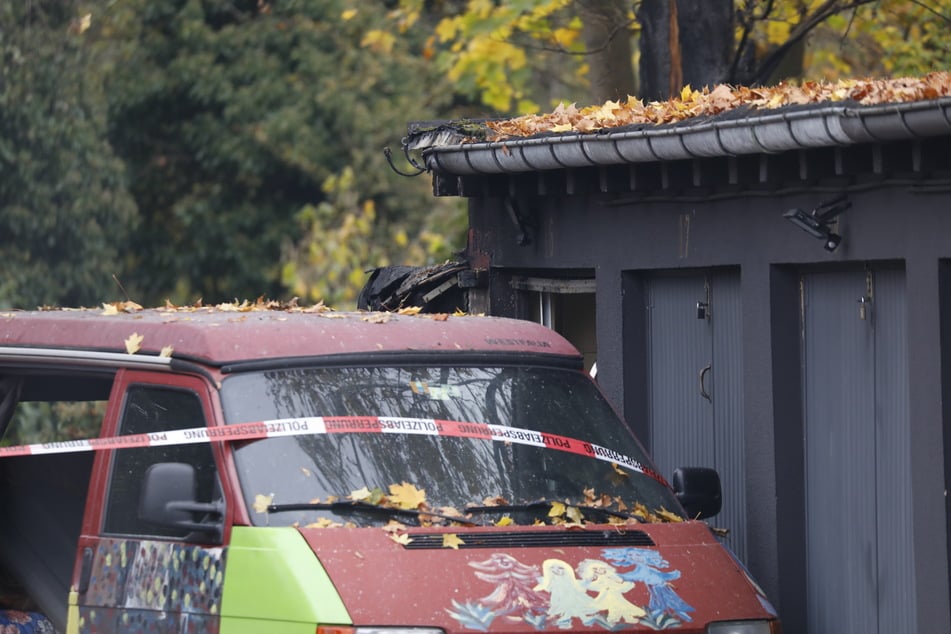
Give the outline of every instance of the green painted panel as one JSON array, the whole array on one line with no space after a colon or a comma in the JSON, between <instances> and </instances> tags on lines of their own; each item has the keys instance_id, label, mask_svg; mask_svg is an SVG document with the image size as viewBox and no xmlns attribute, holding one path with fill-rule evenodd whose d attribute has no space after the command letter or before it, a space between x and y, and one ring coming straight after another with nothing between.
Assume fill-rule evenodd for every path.
<instances>
[{"instance_id":1,"label":"green painted panel","mask_svg":"<svg viewBox=\"0 0 951 634\"><path fill-rule=\"evenodd\" d=\"M316 623L350 625L352 621L329 577L304 539L293 527L234 527L228 549L221 608L221 634L258 634L263 631L278 634L314 634Z\"/></svg>"}]
</instances>

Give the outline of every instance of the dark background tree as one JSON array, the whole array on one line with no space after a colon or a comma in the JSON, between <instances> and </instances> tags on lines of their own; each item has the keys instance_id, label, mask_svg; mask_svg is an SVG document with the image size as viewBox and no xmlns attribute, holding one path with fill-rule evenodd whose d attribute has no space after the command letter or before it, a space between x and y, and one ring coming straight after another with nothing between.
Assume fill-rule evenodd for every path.
<instances>
[{"instance_id":1,"label":"dark background tree","mask_svg":"<svg viewBox=\"0 0 951 634\"><path fill-rule=\"evenodd\" d=\"M106 116L96 77L88 75L90 56L81 43L82 24L70 4L49 0L45 2L0 2L0 263L0 305L94 304L113 295L117 288L111 276L121 272L123 247L137 220L135 204L127 190L123 163L115 156L106 140Z\"/></svg>"},{"instance_id":2,"label":"dark background tree","mask_svg":"<svg viewBox=\"0 0 951 634\"><path fill-rule=\"evenodd\" d=\"M98 303L127 297L144 304L211 302L266 296L351 306L368 269L390 263L423 265L442 261L464 246L465 213L460 199L433 198L428 180L401 177L387 165L383 146L396 146L410 121L497 116L549 109L562 101L595 104L632 95L663 100L689 82L695 89L718 82L763 83L799 76L833 80L846 75L916 74L951 66L946 36L951 0L514 0L507 2L457 0L0 0L0 307ZM396 167L410 174L415 169L398 155Z\"/></svg>"}]
</instances>

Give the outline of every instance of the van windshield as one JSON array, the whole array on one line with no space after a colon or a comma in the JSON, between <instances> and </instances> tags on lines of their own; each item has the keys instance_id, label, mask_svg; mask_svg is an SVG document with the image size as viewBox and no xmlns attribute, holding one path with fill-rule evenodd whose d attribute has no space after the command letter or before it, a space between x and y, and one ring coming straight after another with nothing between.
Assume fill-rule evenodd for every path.
<instances>
[{"instance_id":1,"label":"van windshield","mask_svg":"<svg viewBox=\"0 0 951 634\"><path fill-rule=\"evenodd\" d=\"M520 522L544 521L553 510L539 502L554 501L571 505L608 508L625 513L682 512L670 489L662 482L637 441L588 377L579 371L540 367L332 367L240 373L225 379L221 392L226 423L269 422L272 429L293 433L235 445L234 458L245 498L253 523L282 526L334 522L381 526L391 519L386 513L362 513L341 507L340 502L388 503L381 495L394 497L402 505L453 514L473 507L498 505L498 515L484 508L474 522L495 524L506 511L535 509L534 519L515 519ZM310 419L306 432L294 433L293 420ZM338 508L302 508L298 505L335 502ZM605 520L605 515L584 517L590 521Z\"/></svg>"}]
</instances>

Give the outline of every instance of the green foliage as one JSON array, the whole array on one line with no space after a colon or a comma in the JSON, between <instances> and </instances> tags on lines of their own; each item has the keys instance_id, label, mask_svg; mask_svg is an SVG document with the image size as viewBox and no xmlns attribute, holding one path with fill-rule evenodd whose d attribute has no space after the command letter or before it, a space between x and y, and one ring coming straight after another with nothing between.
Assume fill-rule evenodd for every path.
<instances>
[{"instance_id":1,"label":"green foliage","mask_svg":"<svg viewBox=\"0 0 951 634\"><path fill-rule=\"evenodd\" d=\"M436 115L452 96L439 75L423 58L412 54L415 36L407 32L404 43L372 36L383 18L379 3L318 0L273 3L196 0L127 0L110 17L103 44L118 51L109 86L110 139L129 167L131 187L144 221L131 246L134 276L124 281L134 296L154 303L176 288L174 301L190 301L201 295L208 301L285 293L284 283L297 287L321 283L298 278L303 268L282 266L282 254L326 249L319 232L298 241L301 218L320 218L320 227L345 222L342 215L354 211L353 205L335 205L323 188L325 181L350 169L354 189L375 211L372 236L385 239L388 226L425 226L424 205L432 205L430 192L393 174L381 153L396 130L405 129L408 116ZM310 275L340 278L336 271L310 267ZM397 258L400 252L387 242L385 251ZM345 283L363 282L347 274Z\"/></svg>"},{"instance_id":2,"label":"green foliage","mask_svg":"<svg viewBox=\"0 0 951 634\"><path fill-rule=\"evenodd\" d=\"M309 303L321 301L338 308L354 308L358 294L366 280L365 270L394 263L393 257L401 256L399 263L430 263L447 259L451 256L452 246L445 236L459 235L464 231L465 213L455 205L434 206L426 217L428 226L419 229L415 240L410 241L405 224L379 224L376 205L372 199L363 198L357 189L354 171L347 166L341 174L329 177L324 184L326 199L317 205L308 205L297 215L300 239L286 246L283 261L282 281L294 295Z\"/></svg>"},{"instance_id":3,"label":"green foliage","mask_svg":"<svg viewBox=\"0 0 951 634\"><path fill-rule=\"evenodd\" d=\"M89 58L64 2L51 1L30 3L4 3L0 11L0 228L0 258L4 263L0 287L0 305L32 308L44 304L96 305L116 290L112 275L121 273L121 247L137 219L135 205L125 189L124 168L108 146L98 76L87 72Z\"/></svg>"},{"instance_id":4,"label":"green foliage","mask_svg":"<svg viewBox=\"0 0 951 634\"><path fill-rule=\"evenodd\" d=\"M951 48L947 43L947 34L951 24L951 0L930 0L926 2L908 2L904 0L885 0L860 8L854 12L835 16L816 31L806 55L807 69L810 75L820 78L831 79L853 76L917 76L936 70L951 68Z\"/></svg>"},{"instance_id":5,"label":"green foliage","mask_svg":"<svg viewBox=\"0 0 951 634\"><path fill-rule=\"evenodd\" d=\"M53 442L98 437L106 409L107 401L58 401L56 402L22 402L18 404L9 425L0 442L0 446Z\"/></svg>"}]
</instances>

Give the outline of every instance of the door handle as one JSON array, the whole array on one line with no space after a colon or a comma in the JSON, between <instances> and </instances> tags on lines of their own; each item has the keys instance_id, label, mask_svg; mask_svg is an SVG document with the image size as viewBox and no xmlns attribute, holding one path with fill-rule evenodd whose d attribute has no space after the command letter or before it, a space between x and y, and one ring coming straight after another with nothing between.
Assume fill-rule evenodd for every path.
<instances>
[{"instance_id":1,"label":"door handle","mask_svg":"<svg viewBox=\"0 0 951 634\"><path fill-rule=\"evenodd\" d=\"M706 389L705 380L706 376L710 371L712 367L712 364L708 364L700 370L699 377L699 386L700 394L702 397L712 403L712 399L710 393Z\"/></svg>"}]
</instances>

